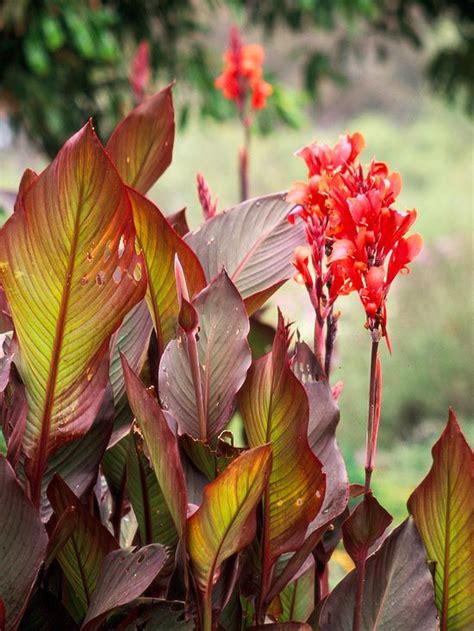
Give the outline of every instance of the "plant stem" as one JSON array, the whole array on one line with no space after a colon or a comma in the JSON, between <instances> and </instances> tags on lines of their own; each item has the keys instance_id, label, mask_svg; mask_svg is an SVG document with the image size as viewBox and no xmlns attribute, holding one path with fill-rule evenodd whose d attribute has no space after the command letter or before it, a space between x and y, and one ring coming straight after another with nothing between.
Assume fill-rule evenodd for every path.
<instances>
[{"instance_id":1,"label":"plant stem","mask_svg":"<svg viewBox=\"0 0 474 631\"><path fill-rule=\"evenodd\" d=\"M186 333L188 354L189 358L194 389L198 416L200 439L206 442L207 438L207 429L206 414L204 404L202 389L200 368L196 338L193 332Z\"/></svg>"},{"instance_id":2,"label":"plant stem","mask_svg":"<svg viewBox=\"0 0 474 631\"><path fill-rule=\"evenodd\" d=\"M325 348L325 365L324 365L326 377L329 381L329 379L331 368L331 364L332 354L334 349L335 341L337 333L337 319L334 315L332 306L327 316L326 321L327 324Z\"/></svg>"},{"instance_id":3,"label":"plant stem","mask_svg":"<svg viewBox=\"0 0 474 631\"><path fill-rule=\"evenodd\" d=\"M356 589L355 604L353 620L353 631L360 631L361 627L362 607L364 591L365 579L366 553L363 553L356 568Z\"/></svg>"},{"instance_id":4,"label":"plant stem","mask_svg":"<svg viewBox=\"0 0 474 631\"><path fill-rule=\"evenodd\" d=\"M240 200L243 202L249 198L249 158L250 136L250 127L251 125L248 116L241 119L244 131L244 143L239 153L239 168L240 190Z\"/></svg>"},{"instance_id":5,"label":"plant stem","mask_svg":"<svg viewBox=\"0 0 474 631\"><path fill-rule=\"evenodd\" d=\"M370 362L370 375L369 398L367 431L366 444L365 477L364 493L367 494L370 489L371 478L373 470L373 463L376 446L374 443L374 428L376 419L377 401L377 385L376 381L377 371L377 360L380 335L379 331L372 331L371 361Z\"/></svg>"},{"instance_id":6,"label":"plant stem","mask_svg":"<svg viewBox=\"0 0 474 631\"><path fill-rule=\"evenodd\" d=\"M203 612L202 627L202 631L212 631L212 592L211 592L205 596L203 603Z\"/></svg>"}]
</instances>

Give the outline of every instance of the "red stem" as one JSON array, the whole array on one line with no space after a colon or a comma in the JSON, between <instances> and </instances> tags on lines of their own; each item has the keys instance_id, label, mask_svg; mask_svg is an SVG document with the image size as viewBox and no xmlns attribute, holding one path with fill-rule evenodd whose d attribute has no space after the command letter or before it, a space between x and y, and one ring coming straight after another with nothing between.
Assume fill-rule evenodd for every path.
<instances>
[{"instance_id":1,"label":"red stem","mask_svg":"<svg viewBox=\"0 0 474 631\"><path fill-rule=\"evenodd\" d=\"M369 397L368 418L366 444L365 479L364 493L367 494L369 492L376 448L376 433L373 431L376 430L377 402L378 397L377 378L377 367L378 347L380 338L380 334L378 330L373 330L372 335L371 360L370 365L370 376Z\"/></svg>"},{"instance_id":2,"label":"red stem","mask_svg":"<svg viewBox=\"0 0 474 631\"><path fill-rule=\"evenodd\" d=\"M353 631L360 631L361 627L362 608L365 580L366 556L366 551L363 551L356 569L356 592L354 613L353 620Z\"/></svg>"}]
</instances>

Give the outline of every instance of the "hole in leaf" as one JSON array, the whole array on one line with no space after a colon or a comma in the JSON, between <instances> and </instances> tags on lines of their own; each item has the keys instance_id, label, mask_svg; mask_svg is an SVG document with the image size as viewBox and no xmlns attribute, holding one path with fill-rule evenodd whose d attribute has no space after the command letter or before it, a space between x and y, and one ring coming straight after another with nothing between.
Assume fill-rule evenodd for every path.
<instances>
[{"instance_id":1,"label":"hole in leaf","mask_svg":"<svg viewBox=\"0 0 474 631\"><path fill-rule=\"evenodd\" d=\"M116 284L119 284L121 282L122 276L122 272L120 268L120 267L117 266L114 271L112 276L113 280Z\"/></svg>"},{"instance_id":2,"label":"hole in leaf","mask_svg":"<svg viewBox=\"0 0 474 631\"><path fill-rule=\"evenodd\" d=\"M134 269L133 273L133 277L136 282L140 281L142 277L142 267L140 263L137 263Z\"/></svg>"},{"instance_id":3,"label":"hole in leaf","mask_svg":"<svg viewBox=\"0 0 474 631\"><path fill-rule=\"evenodd\" d=\"M80 285L83 286L87 284L88 282L88 278L85 274L80 280Z\"/></svg>"},{"instance_id":4,"label":"hole in leaf","mask_svg":"<svg viewBox=\"0 0 474 631\"><path fill-rule=\"evenodd\" d=\"M91 262L93 260L94 256L92 252L93 251L88 251L87 254L87 261Z\"/></svg>"},{"instance_id":5,"label":"hole in leaf","mask_svg":"<svg viewBox=\"0 0 474 631\"><path fill-rule=\"evenodd\" d=\"M102 269L96 276L96 284L99 286L101 286L105 284L105 273Z\"/></svg>"},{"instance_id":6,"label":"hole in leaf","mask_svg":"<svg viewBox=\"0 0 474 631\"><path fill-rule=\"evenodd\" d=\"M125 244L126 244L125 240L124 235L121 235L118 247L118 256L120 259L123 255L125 250Z\"/></svg>"}]
</instances>

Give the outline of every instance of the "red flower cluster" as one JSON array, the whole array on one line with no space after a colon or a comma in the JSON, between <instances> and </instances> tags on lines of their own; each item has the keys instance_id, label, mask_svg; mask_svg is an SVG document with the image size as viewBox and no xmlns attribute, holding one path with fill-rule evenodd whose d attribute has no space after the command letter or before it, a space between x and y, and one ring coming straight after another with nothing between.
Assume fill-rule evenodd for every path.
<instances>
[{"instance_id":1,"label":"red flower cluster","mask_svg":"<svg viewBox=\"0 0 474 631\"><path fill-rule=\"evenodd\" d=\"M240 112L243 113L248 98L250 95L250 106L254 111L265 107L267 97L271 95L273 91L272 86L263 80L263 72L264 50L262 46L255 44L243 45L240 34L237 28L233 27L230 34L229 49L224 53L225 70L215 81L215 86L223 91L224 97L235 102Z\"/></svg>"},{"instance_id":2,"label":"red flower cluster","mask_svg":"<svg viewBox=\"0 0 474 631\"><path fill-rule=\"evenodd\" d=\"M356 160L365 143L361 134L342 136L334 148L315 143L297 152L308 165L308 182L297 182L286 198L297 205L289 216L292 222L297 214L305 221L309 250L305 253L299 248L295 253L294 265L298 276L310 290L310 284L319 289L317 299L328 307L341 295L357 290L366 313L368 327L372 330L381 329L382 334L386 335L387 314L385 301L391 284L398 273L407 269L407 265L416 257L423 245L420 235L405 236L416 219L416 210L401 212L393 207L401 188L401 179L399 173L390 173L387 164L373 161L365 171ZM328 289L327 297L321 292L325 285ZM310 254L313 271L312 275L309 265ZM323 270L323 260L327 266Z\"/></svg>"}]
</instances>

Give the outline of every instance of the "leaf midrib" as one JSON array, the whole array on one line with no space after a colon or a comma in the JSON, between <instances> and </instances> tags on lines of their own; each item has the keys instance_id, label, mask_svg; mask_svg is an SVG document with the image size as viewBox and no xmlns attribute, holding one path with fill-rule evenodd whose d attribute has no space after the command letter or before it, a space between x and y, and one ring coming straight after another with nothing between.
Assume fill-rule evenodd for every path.
<instances>
[{"instance_id":1,"label":"leaf midrib","mask_svg":"<svg viewBox=\"0 0 474 631\"><path fill-rule=\"evenodd\" d=\"M81 186L77 207L77 211L74 226L73 236L66 274L63 285L63 290L56 328L46 389L46 394L41 423L41 434L35 462L32 486L33 503L39 505L41 493L41 483L46 464L49 438L51 433L51 416L54 403L60 357L63 344L65 327L71 291L72 279L75 267L79 237L79 231L83 201L83 190Z\"/></svg>"}]
</instances>

